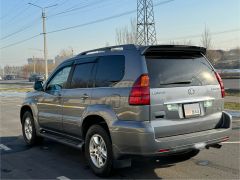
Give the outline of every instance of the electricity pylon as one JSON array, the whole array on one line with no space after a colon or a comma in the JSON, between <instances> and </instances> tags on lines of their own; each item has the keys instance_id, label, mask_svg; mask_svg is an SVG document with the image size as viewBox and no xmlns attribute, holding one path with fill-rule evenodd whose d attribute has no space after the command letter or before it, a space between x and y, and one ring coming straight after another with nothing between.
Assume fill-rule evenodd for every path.
<instances>
[{"instance_id":1,"label":"electricity pylon","mask_svg":"<svg viewBox=\"0 0 240 180\"><path fill-rule=\"evenodd\" d=\"M151 0L137 0L137 41L138 45L153 45L157 44L156 32L155 27L154 13L153 6L153 1Z\"/></svg>"}]
</instances>

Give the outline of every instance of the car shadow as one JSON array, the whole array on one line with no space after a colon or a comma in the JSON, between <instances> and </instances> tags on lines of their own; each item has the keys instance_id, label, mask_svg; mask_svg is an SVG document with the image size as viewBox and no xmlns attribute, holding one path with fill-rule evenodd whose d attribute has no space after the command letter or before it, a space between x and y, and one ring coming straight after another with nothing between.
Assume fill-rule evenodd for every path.
<instances>
[{"instance_id":1,"label":"car shadow","mask_svg":"<svg viewBox=\"0 0 240 180\"><path fill-rule=\"evenodd\" d=\"M22 136L15 136L11 137L0 137L0 143L12 149L8 151L1 150L1 168L2 178L8 179L12 177L19 179L28 179L32 178L37 179L42 179L46 178L50 179L55 178L59 176L63 176L67 177L71 179L94 179L99 178L94 175L87 164L86 160L82 151L50 140L45 140L40 144L36 146L32 147L25 145L24 141ZM112 174L111 179L121 179L125 178L132 179L161 179L161 177L157 174L154 169L165 168L173 166L177 163L183 161L180 159L170 159L166 157L156 157L154 158L133 158L132 162L132 166L128 168L115 169ZM27 173L25 177L20 175L14 176L14 170L16 170ZM7 164L10 160L12 165ZM19 162L27 162L23 164Z\"/></svg>"}]
</instances>

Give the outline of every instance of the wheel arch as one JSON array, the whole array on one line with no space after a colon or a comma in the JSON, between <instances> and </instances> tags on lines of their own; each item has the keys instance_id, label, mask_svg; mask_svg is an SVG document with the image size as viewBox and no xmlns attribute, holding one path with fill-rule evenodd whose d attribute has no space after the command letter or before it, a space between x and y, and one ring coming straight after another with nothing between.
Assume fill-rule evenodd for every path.
<instances>
[{"instance_id":1,"label":"wheel arch","mask_svg":"<svg viewBox=\"0 0 240 180\"><path fill-rule=\"evenodd\" d=\"M96 125L97 124L101 126L105 129L108 134L111 140L110 130L109 132L109 127L106 120L102 116L98 115L88 115L87 118L86 116L82 122L82 138L85 139L88 129L93 125Z\"/></svg>"},{"instance_id":2,"label":"wheel arch","mask_svg":"<svg viewBox=\"0 0 240 180\"><path fill-rule=\"evenodd\" d=\"M24 113L28 111L33 115L33 112L30 106L29 105L25 105L21 107L20 114L20 120L22 124L23 118Z\"/></svg>"}]
</instances>

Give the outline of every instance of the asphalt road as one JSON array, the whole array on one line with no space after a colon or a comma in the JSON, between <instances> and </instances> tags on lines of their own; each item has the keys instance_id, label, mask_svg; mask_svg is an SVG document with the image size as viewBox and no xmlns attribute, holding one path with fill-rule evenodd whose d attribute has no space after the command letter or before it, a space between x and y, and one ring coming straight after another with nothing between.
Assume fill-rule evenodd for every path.
<instances>
[{"instance_id":1,"label":"asphalt road","mask_svg":"<svg viewBox=\"0 0 240 180\"><path fill-rule=\"evenodd\" d=\"M93 179L97 178L88 167L82 152L78 150L46 139L41 145L30 148L25 145L21 133L21 128L19 120L19 112L22 99L23 98L15 96L17 97L1 97L1 111L0 130L1 168L1 179L75 179ZM234 119L233 126L229 142L223 144L221 149L216 149L204 150L197 156L189 160L181 162L180 160L170 160L165 158L145 159L134 159L131 168L119 169L114 171L112 178L120 179L124 178L135 179L150 179L161 178L166 179L171 178L178 179L182 178L187 179L240 179L240 119Z\"/></svg>"}]
</instances>

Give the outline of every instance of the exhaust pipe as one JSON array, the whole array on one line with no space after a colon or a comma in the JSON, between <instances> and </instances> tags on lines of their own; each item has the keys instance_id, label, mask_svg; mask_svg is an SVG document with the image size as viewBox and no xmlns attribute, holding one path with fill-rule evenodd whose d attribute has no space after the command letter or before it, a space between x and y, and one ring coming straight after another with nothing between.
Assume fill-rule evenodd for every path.
<instances>
[{"instance_id":1,"label":"exhaust pipe","mask_svg":"<svg viewBox=\"0 0 240 180\"><path fill-rule=\"evenodd\" d=\"M219 149L223 146L220 144L213 144L211 145L207 145L206 148L207 149L211 148L209 147Z\"/></svg>"}]
</instances>

